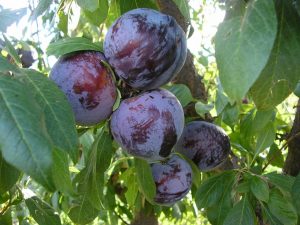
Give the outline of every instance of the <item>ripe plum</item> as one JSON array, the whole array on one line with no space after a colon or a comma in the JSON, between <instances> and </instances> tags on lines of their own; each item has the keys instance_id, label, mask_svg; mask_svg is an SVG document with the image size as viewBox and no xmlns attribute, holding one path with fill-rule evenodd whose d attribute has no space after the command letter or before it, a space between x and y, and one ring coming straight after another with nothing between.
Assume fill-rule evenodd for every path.
<instances>
[{"instance_id":1,"label":"ripe plum","mask_svg":"<svg viewBox=\"0 0 300 225\"><path fill-rule=\"evenodd\" d=\"M192 171L190 165L184 160L177 155L173 155L172 157L165 162L154 163L151 165L152 173L156 186L156 195L154 201L159 204L168 205L175 203L181 199L186 196L190 189L192 184Z\"/></svg>"},{"instance_id":2,"label":"ripe plum","mask_svg":"<svg viewBox=\"0 0 300 225\"><path fill-rule=\"evenodd\" d=\"M118 19L114 23L109 29L106 35L104 43L104 52L110 63L119 77L132 87L141 90L148 90L157 88L169 82L181 69L185 61L187 52L186 39L185 34L174 18L151 9L139 8L130 11L124 14Z\"/></svg>"},{"instance_id":3,"label":"ripe plum","mask_svg":"<svg viewBox=\"0 0 300 225\"><path fill-rule=\"evenodd\" d=\"M112 112L112 108L116 99L116 87L114 83L112 75L109 70L101 62L101 60L106 60L104 56L101 52L91 51L83 51L79 52L76 52L62 56L55 64L52 69L49 76L65 94L72 107L75 117L76 123L80 125L94 125L108 118Z\"/></svg>"},{"instance_id":4,"label":"ripe plum","mask_svg":"<svg viewBox=\"0 0 300 225\"><path fill-rule=\"evenodd\" d=\"M192 160L198 167L202 171L208 171L213 169L220 165L228 156L230 152L230 141L224 130L222 128L210 123L202 121L194 121L186 125L182 134L180 138L175 147L175 151L176 151L186 156Z\"/></svg>"},{"instance_id":5,"label":"ripe plum","mask_svg":"<svg viewBox=\"0 0 300 225\"><path fill-rule=\"evenodd\" d=\"M175 145L181 134L184 126L184 113L181 105L175 96L169 91L161 89L155 89L157 90L148 91L134 97L123 100L117 110L113 113L111 121L111 130L115 140L120 144L122 148L130 154L134 156L140 157L150 161L163 159L169 155L174 145Z\"/></svg>"}]
</instances>

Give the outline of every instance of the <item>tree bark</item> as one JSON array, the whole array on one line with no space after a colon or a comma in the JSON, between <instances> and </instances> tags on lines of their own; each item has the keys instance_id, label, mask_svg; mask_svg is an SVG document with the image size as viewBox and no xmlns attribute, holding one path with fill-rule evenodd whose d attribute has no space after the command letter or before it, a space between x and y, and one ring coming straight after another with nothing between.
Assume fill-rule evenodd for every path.
<instances>
[{"instance_id":1,"label":"tree bark","mask_svg":"<svg viewBox=\"0 0 300 225\"><path fill-rule=\"evenodd\" d=\"M202 81L202 78L198 73L194 65L194 57L190 51L188 49L186 60L184 65L180 72L177 75L173 81L175 83L180 84L184 84L188 86L194 98L199 99L205 102L207 101L207 93L204 85ZM170 0L157 0L157 4L161 12L172 16L176 19L177 23L181 26L184 32L186 33L188 29L189 23L184 17L181 13L174 1ZM194 103L193 106L194 108Z\"/></svg>"},{"instance_id":2,"label":"tree bark","mask_svg":"<svg viewBox=\"0 0 300 225\"><path fill-rule=\"evenodd\" d=\"M140 212L135 216L134 221L132 221L130 225L157 225L159 224L157 219L155 215L153 214L148 215L142 212Z\"/></svg>"},{"instance_id":3,"label":"tree bark","mask_svg":"<svg viewBox=\"0 0 300 225\"><path fill-rule=\"evenodd\" d=\"M296 176L299 174L300 170L300 98L296 107L296 112L295 117L292 128L287 140L288 148L288 153L283 170L285 174L288 174L292 176Z\"/></svg>"}]
</instances>

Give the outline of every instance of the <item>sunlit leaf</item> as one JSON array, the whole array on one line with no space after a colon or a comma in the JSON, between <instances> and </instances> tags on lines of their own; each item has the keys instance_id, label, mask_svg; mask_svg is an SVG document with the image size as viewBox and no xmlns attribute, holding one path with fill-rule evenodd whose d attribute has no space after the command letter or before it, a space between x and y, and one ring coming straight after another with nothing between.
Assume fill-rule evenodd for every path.
<instances>
[{"instance_id":1,"label":"sunlit leaf","mask_svg":"<svg viewBox=\"0 0 300 225\"><path fill-rule=\"evenodd\" d=\"M6 76L0 76L0 144L3 156L6 161L18 169L27 173L50 190L54 189L53 181L51 176L52 156L52 145L48 139L48 135L45 131L42 110L33 99L34 97L30 88L12 77Z\"/></svg>"},{"instance_id":2,"label":"sunlit leaf","mask_svg":"<svg viewBox=\"0 0 300 225\"><path fill-rule=\"evenodd\" d=\"M62 39L50 44L47 49L47 54L50 55L54 55L58 57L65 54L77 51L88 50L102 51L102 46L98 45L94 43L90 40L82 37L76 37L72 38L68 38Z\"/></svg>"},{"instance_id":3,"label":"sunlit leaf","mask_svg":"<svg viewBox=\"0 0 300 225\"><path fill-rule=\"evenodd\" d=\"M43 110L45 114L45 120L48 133L54 145L61 150L67 152L75 163L78 159L79 154L78 149L79 144L78 143L77 131L76 131L74 115L70 105L65 95L57 86L54 82L44 75L36 71L32 70L22 70L27 75L19 77L31 88L29 89L34 90L34 95L37 102Z\"/></svg>"},{"instance_id":4,"label":"sunlit leaf","mask_svg":"<svg viewBox=\"0 0 300 225\"><path fill-rule=\"evenodd\" d=\"M300 24L299 22L300 18L291 2L292 1L280 0L275 0L278 22L278 30L276 40L268 62L258 79L251 89L251 94L257 107L260 109L269 109L279 104L294 91L300 76L300 65L298 61L300 57Z\"/></svg>"},{"instance_id":5,"label":"sunlit leaf","mask_svg":"<svg viewBox=\"0 0 300 225\"><path fill-rule=\"evenodd\" d=\"M109 7L108 2L107 0L99 0L99 7L94 11L83 10L84 15L85 15L90 22L96 26L98 26L105 21L106 17L107 19L108 11Z\"/></svg>"},{"instance_id":6,"label":"sunlit leaf","mask_svg":"<svg viewBox=\"0 0 300 225\"><path fill-rule=\"evenodd\" d=\"M98 7L99 5L99 1L97 0L76 0L77 4L82 8L86 10L89 10L91 12L95 11Z\"/></svg>"},{"instance_id":7,"label":"sunlit leaf","mask_svg":"<svg viewBox=\"0 0 300 225\"><path fill-rule=\"evenodd\" d=\"M53 1L51 0L39 0L37 7L36 7L32 13L31 18L29 19L34 20L35 20L41 15L48 9L49 9L49 8Z\"/></svg>"},{"instance_id":8,"label":"sunlit leaf","mask_svg":"<svg viewBox=\"0 0 300 225\"><path fill-rule=\"evenodd\" d=\"M234 100L238 101L244 97L250 88L259 76L266 64L272 49L276 34L277 23L275 10L273 0L249 0L246 9L243 11L238 11L238 13L223 22L219 27L215 38L216 46L216 58L220 74L220 79L223 87L228 96Z\"/></svg>"},{"instance_id":9,"label":"sunlit leaf","mask_svg":"<svg viewBox=\"0 0 300 225\"><path fill-rule=\"evenodd\" d=\"M193 102L193 97L190 90L186 85L182 84L173 84L172 86L166 87L166 89L173 93L177 98L183 107L187 106L192 100Z\"/></svg>"}]
</instances>

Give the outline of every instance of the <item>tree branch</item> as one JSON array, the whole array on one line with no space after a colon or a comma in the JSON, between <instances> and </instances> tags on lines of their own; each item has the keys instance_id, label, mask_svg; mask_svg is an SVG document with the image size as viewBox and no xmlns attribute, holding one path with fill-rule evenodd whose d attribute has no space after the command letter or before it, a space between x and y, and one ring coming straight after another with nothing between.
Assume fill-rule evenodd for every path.
<instances>
[{"instance_id":1,"label":"tree branch","mask_svg":"<svg viewBox=\"0 0 300 225\"><path fill-rule=\"evenodd\" d=\"M202 81L202 77L198 73L194 65L194 57L188 49L186 61L184 65L179 74L175 78L172 82L179 84L184 84L188 86L194 98L201 100L205 102L207 101L207 93L204 85ZM184 17L181 13L176 4L171 0L156 0L157 4L161 12L173 16L184 31L186 33L188 29L189 23ZM194 103L185 108L185 112L186 116L198 116L194 108Z\"/></svg>"},{"instance_id":2,"label":"tree branch","mask_svg":"<svg viewBox=\"0 0 300 225\"><path fill-rule=\"evenodd\" d=\"M288 145L288 153L283 170L285 174L288 174L293 176L297 176L300 171L300 134L300 99L298 99L298 104L297 104L295 117L290 135L289 134Z\"/></svg>"}]
</instances>

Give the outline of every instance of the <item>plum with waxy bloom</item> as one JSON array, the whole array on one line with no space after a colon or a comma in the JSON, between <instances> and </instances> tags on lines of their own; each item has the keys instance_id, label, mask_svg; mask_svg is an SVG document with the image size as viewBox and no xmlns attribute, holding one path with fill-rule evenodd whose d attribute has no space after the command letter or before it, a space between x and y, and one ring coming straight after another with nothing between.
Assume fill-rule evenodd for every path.
<instances>
[{"instance_id":1,"label":"plum with waxy bloom","mask_svg":"<svg viewBox=\"0 0 300 225\"><path fill-rule=\"evenodd\" d=\"M80 125L86 125L84 126L94 125L106 119L111 115L113 106L116 99L116 87L113 78L113 76L107 66L101 62L106 60L103 53L94 51L81 51L68 54L61 57L59 59L55 64L52 69L49 76L65 94L73 110L76 123Z\"/></svg>"}]
</instances>

